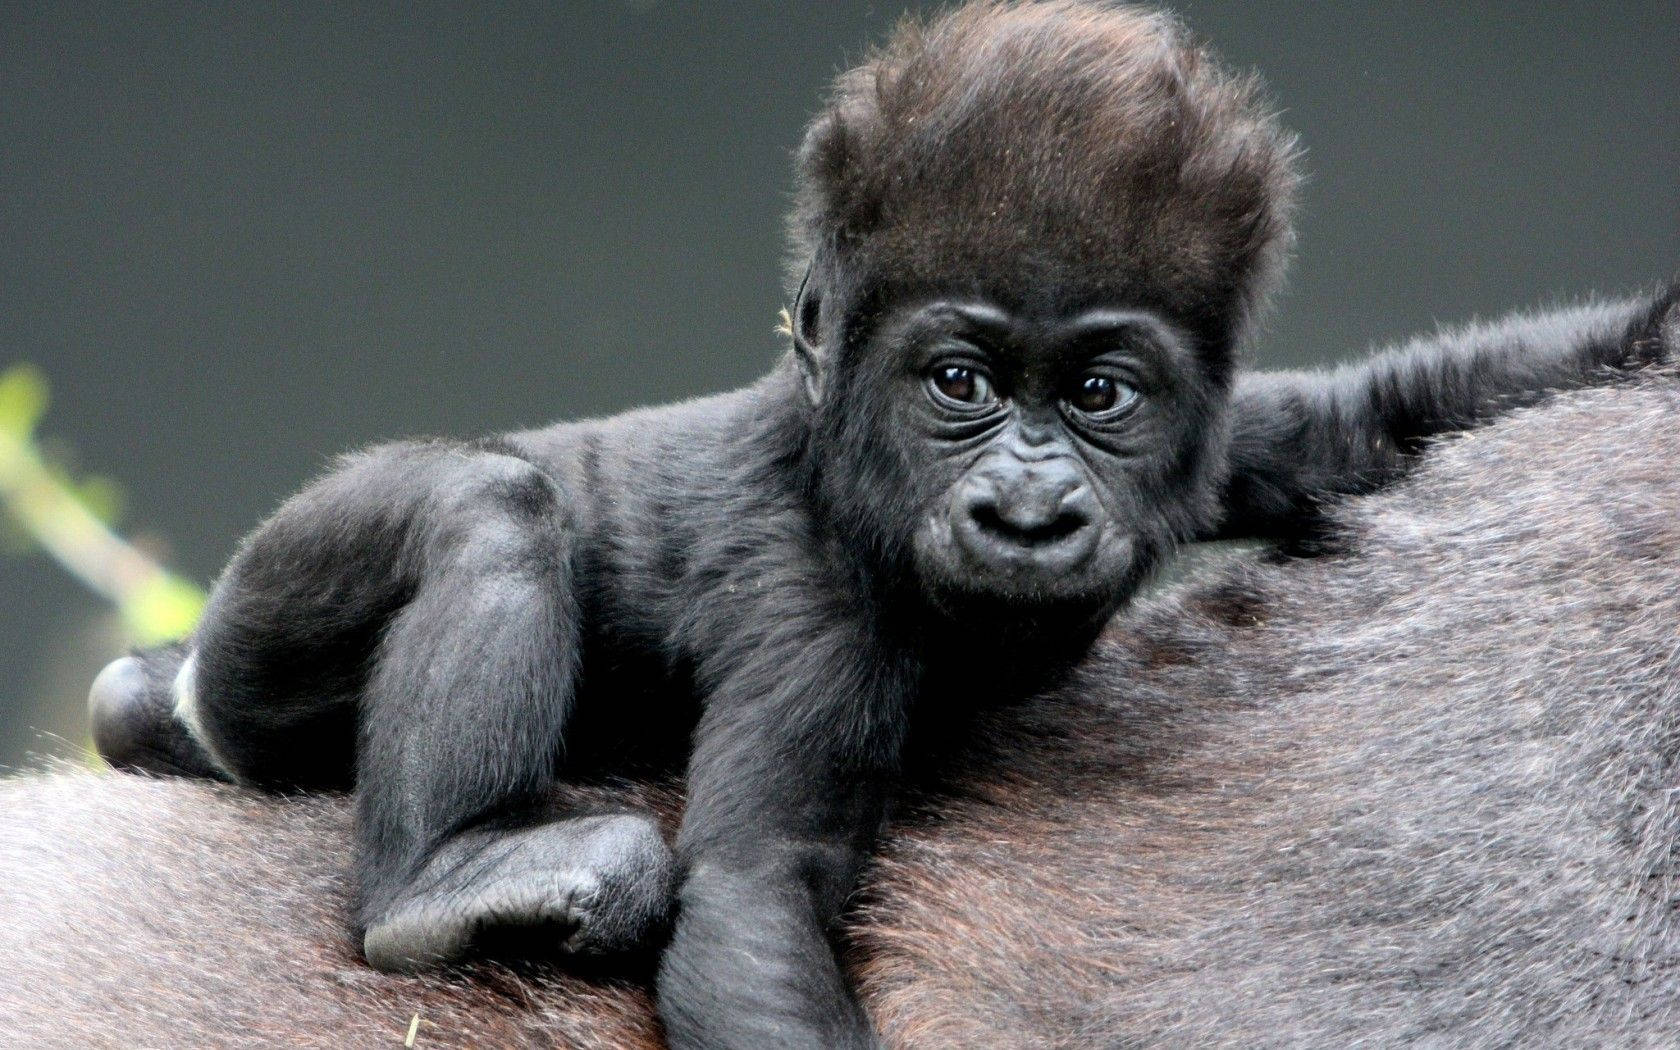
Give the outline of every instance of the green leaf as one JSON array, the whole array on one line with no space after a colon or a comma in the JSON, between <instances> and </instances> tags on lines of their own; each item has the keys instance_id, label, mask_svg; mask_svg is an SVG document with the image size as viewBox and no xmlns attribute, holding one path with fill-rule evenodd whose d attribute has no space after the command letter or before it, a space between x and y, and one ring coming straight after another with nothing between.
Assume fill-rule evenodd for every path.
<instances>
[{"instance_id":1,"label":"green leaf","mask_svg":"<svg viewBox=\"0 0 1680 1050\"><path fill-rule=\"evenodd\" d=\"M11 366L0 374L0 431L26 441L45 412L49 401L49 389L45 376L36 366L24 363Z\"/></svg>"},{"instance_id":2,"label":"green leaf","mask_svg":"<svg viewBox=\"0 0 1680 1050\"><path fill-rule=\"evenodd\" d=\"M126 496L123 487L113 479L102 475L91 475L72 486L76 497L86 509L105 525L114 526L120 519L126 506Z\"/></svg>"},{"instance_id":3,"label":"green leaf","mask_svg":"<svg viewBox=\"0 0 1680 1050\"><path fill-rule=\"evenodd\" d=\"M123 619L139 645L150 646L176 640L189 634L198 621L206 600L206 595L201 589L177 577L162 575L141 586L126 598L121 607Z\"/></svg>"}]
</instances>

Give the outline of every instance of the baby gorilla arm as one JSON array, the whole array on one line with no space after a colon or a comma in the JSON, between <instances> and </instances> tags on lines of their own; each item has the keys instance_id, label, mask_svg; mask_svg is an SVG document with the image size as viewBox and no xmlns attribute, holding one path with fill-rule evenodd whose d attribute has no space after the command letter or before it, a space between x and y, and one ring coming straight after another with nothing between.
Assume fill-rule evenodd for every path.
<instances>
[{"instance_id":1,"label":"baby gorilla arm","mask_svg":"<svg viewBox=\"0 0 1680 1050\"><path fill-rule=\"evenodd\" d=\"M1323 496L1371 491L1398 477L1428 438L1476 425L1506 411L1539 401L1548 391L1586 385L1597 375L1673 361L1680 343L1680 293L1679 284L1654 297L1532 315L1520 315L1427 338L1330 372L1259 372L1239 377L1234 405L1229 478L1224 500L1225 519L1212 538L1299 538L1314 531Z\"/></svg>"},{"instance_id":2,"label":"baby gorilla arm","mask_svg":"<svg viewBox=\"0 0 1680 1050\"><path fill-rule=\"evenodd\" d=\"M718 678L698 730L689 772L689 800L677 847L687 867L673 939L663 958L658 981L660 1012L673 1047L867 1047L876 1045L867 1020L847 989L828 937L882 820L887 793L895 782L913 674L908 663L878 641L868 618L810 585L784 585L767 589L742 622L746 629L708 667Z\"/></svg>"}]
</instances>

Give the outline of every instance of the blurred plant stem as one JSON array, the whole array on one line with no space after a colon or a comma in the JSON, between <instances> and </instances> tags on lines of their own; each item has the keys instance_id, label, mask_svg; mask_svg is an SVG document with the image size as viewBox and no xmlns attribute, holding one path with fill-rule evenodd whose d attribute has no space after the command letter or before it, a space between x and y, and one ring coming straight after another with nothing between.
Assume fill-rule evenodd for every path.
<instances>
[{"instance_id":1,"label":"blurred plant stem","mask_svg":"<svg viewBox=\"0 0 1680 1050\"><path fill-rule=\"evenodd\" d=\"M96 510L111 510L110 486L96 479L80 484L42 455L35 430L48 405L48 385L42 373L31 365L15 365L0 373L0 503L32 542L37 544L87 587L116 606L134 643L144 646L173 640L189 634L203 607L206 595L199 587L171 573L145 553L117 535Z\"/></svg>"}]
</instances>

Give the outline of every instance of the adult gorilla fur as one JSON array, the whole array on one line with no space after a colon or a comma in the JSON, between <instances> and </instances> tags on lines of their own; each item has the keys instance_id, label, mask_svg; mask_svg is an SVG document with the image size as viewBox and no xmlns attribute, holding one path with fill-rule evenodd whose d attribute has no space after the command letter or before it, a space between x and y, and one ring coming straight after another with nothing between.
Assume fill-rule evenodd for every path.
<instances>
[{"instance_id":1,"label":"adult gorilla fur","mask_svg":"<svg viewBox=\"0 0 1680 1050\"><path fill-rule=\"evenodd\" d=\"M1626 386L1576 392L1435 448L1410 480L1331 512L1334 552L1308 561L1241 556L1123 614L1069 683L1031 702L989 714L933 764L888 834L849 919L848 967L883 1037L902 1047L1504 1045L1670 1046L1680 1026L1680 802L1680 385L1653 374ZM417 1046L657 1047L659 1037L645 990L549 970L476 966L451 974L402 977L368 971L347 932L349 819L343 798L277 799L204 783L70 773L16 778L0 788L0 1033L18 1046L397 1046L418 1013ZM676 800L666 787L567 789L624 794L671 817Z\"/></svg>"}]
</instances>

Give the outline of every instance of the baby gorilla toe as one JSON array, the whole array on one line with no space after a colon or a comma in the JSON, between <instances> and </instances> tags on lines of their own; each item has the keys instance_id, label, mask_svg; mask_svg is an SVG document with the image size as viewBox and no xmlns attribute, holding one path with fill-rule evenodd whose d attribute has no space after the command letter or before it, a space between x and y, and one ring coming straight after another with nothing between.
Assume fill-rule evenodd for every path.
<instances>
[{"instance_id":1,"label":"baby gorilla toe","mask_svg":"<svg viewBox=\"0 0 1680 1050\"><path fill-rule=\"evenodd\" d=\"M368 964L383 971L410 972L458 961L474 954L593 957L628 956L654 946L665 931L675 896L676 860L651 819L641 815L615 814L580 817L520 830L471 832L447 842L426 864L403 895L366 928L363 945Z\"/></svg>"},{"instance_id":2,"label":"baby gorilla toe","mask_svg":"<svg viewBox=\"0 0 1680 1050\"><path fill-rule=\"evenodd\" d=\"M101 756L114 767L171 775L225 779L174 717L173 681L184 654L178 650L171 649L120 658L107 665L94 680L89 693L89 712L94 743Z\"/></svg>"}]
</instances>

